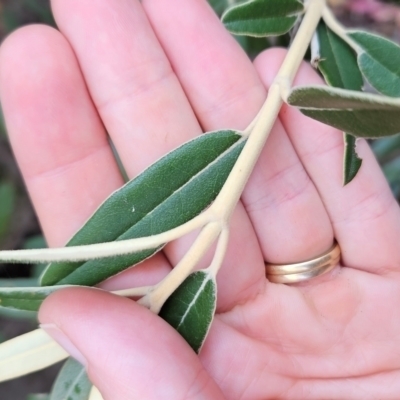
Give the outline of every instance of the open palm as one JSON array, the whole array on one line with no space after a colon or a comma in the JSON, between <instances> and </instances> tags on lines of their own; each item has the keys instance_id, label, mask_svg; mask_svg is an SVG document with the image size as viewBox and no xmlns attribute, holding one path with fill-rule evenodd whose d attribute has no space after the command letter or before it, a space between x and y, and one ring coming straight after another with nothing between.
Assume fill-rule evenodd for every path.
<instances>
[{"instance_id":1,"label":"open palm","mask_svg":"<svg viewBox=\"0 0 400 400\"><path fill-rule=\"evenodd\" d=\"M295 109L284 107L232 219L229 250L218 278L218 314L198 358L180 336L162 320L130 300L91 289L70 289L53 294L41 307L40 322L54 324L59 330L56 338L87 366L90 378L106 399L334 399L399 398L400 389L400 267L400 211L365 141L358 145L364 163L358 176L349 186L342 187L341 171L343 144L342 133L301 116ZM205 0L53 0L53 9L60 32L44 26L30 26L17 31L3 43L0 56L0 84L1 98L11 142L50 246L62 246L96 208L113 191L123 184L107 135L107 130L130 178L134 176L159 157L202 132L225 128L245 129L259 109L286 51L274 48L260 55L253 65L232 37L226 32ZM295 287L270 283L265 278L264 259L274 263L295 262L316 257L330 247L335 237L342 250L342 265L326 275ZM183 255L192 237L170 244L163 253L104 283L103 288L112 289L153 284L161 279ZM304 64L297 78L297 84L322 82L311 68Z\"/></svg>"}]
</instances>

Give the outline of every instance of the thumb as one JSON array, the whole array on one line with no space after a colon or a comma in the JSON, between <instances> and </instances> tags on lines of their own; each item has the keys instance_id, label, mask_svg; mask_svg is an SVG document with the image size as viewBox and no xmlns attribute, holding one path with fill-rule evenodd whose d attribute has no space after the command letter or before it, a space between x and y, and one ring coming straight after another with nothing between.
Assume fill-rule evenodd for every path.
<instances>
[{"instance_id":1,"label":"thumb","mask_svg":"<svg viewBox=\"0 0 400 400\"><path fill-rule=\"evenodd\" d=\"M80 288L72 288L53 293L42 305L39 316L43 328L75 358L85 366L91 382L99 389L105 399L116 400L149 399L223 399L221 391L205 370L196 355L178 334L164 321L133 301L94 289Z\"/></svg>"}]
</instances>

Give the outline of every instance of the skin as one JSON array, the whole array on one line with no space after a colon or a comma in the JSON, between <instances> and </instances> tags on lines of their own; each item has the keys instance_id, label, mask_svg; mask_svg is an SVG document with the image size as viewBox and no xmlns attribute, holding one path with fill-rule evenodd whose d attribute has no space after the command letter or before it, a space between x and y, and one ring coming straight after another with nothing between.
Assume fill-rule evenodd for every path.
<instances>
[{"instance_id":1,"label":"skin","mask_svg":"<svg viewBox=\"0 0 400 400\"><path fill-rule=\"evenodd\" d=\"M400 250L400 210L367 144L361 139L357 148L364 161L358 177L346 187L342 187L342 133L306 118L293 108L284 107L234 213L228 254L218 277L218 312L200 356L196 356L179 335L157 316L130 300L93 289L62 290L46 299L40 312L40 320L51 334L86 366L91 380L106 399L383 399L400 397ZM252 63L221 25L205 0L52 0L52 4L59 31L43 26L27 26L9 36L0 49L0 96L12 145L49 244L61 247L97 207L122 181L105 133L109 133L131 178L159 157L203 131L225 128L244 129L256 114L286 52L282 49L267 50ZM295 262L312 258L329 249L335 237L342 249L342 264L326 275L295 286L272 284L265 279L264 259L274 263ZM167 247L162 254L104 283L102 288L113 289L152 284L160 280L183 255L192 238L187 238ZM295 84L317 84L322 82L309 65L302 65Z\"/></svg>"}]
</instances>

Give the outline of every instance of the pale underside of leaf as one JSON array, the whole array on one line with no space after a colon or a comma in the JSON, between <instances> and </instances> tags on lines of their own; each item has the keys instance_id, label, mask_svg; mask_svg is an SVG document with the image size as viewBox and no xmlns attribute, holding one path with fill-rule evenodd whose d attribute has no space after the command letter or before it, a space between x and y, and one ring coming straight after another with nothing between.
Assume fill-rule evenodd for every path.
<instances>
[{"instance_id":1,"label":"pale underside of leaf","mask_svg":"<svg viewBox=\"0 0 400 400\"><path fill-rule=\"evenodd\" d=\"M92 385L88 378L85 368L77 361L71 358L69 358L60 371L54 383L49 400L88 400Z\"/></svg>"},{"instance_id":2,"label":"pale underside of leaf","mask_svg":"<svg viewBox=\"0 0 400 400\"><path fill-rule=\"evenodd\" d=\"M65 286L39 287L22 287L4 288L0 288L0 307L28 311L38 311L44 299L52 293L58 290L65 288L72 287L71 285L63 285Z\"/></svg>"},{"instance_id":3,"label":"pale underside of leaf","mask_svg":"<svg viewBox=\"0 0 400 400\"><path fill-rule=\"evenodd\" d=\"M75 246L152 236L177 227L192 219L203 211L217 196L244 146L245 140L238 132L228 130L205 134L183 145L165 156L108 198L70 241L67 246ZM72 284L92 286L128 268L141 262L155 253L162 247L131 254L83 262L63 262L51 263L42 276L41 285L46 286Z\"/></svg>"},{"instance_id":4,"label":"pale underside of leaf","mask_svg":"<svg viewBox=\"0 0 400 400\"><path fill-rule=\"evenodd\" d=\"M330 86L352 90L361 91L363 86L363 79L357 63L357 56L353 49L342 39L329 29L322 20L318 27L318 36L320 44L320 50L321 60L318 66L326 81ZM344 169L343 180L345 185L349 183L356 175L362 165L362 161L356 151L356 140L354 136L344 133Z\"/></svg>"},{"instance_id":5,"label":"pale underside of leaf","mask_svg":"<svg viewBox=\"0 0 400 400\"><path fill-rule=\"evenodd\" d=\"M235 6L227 10L222 17L222 21L227 29L233 34L260 37L280 35L287 33L294 25L298 17L304 10L303 4L297 0L252 0Z\"/></svg>"},{"instance_id":6,"label":"pale underside of leaf","mask_svg":"<svg viewBox=\"0 0 400 400\"><path fill-rule=\"evenodd\" d=\"M89 400L103 400L103 398L99 390L94 386L93 386L89 396Z\"/></svg>"},{"instance_id":7,"label":"pale underside of leaf","mask_svg":"<svg viewBox=\"0 0 400 400\"><path fill-rule=\"evenodd\" d=\"M357 43L364 51L358 55L358 64L364 76L371 86L384 95L394 97L400 97L400 46L385 38L367 32L359 31L353 31L348 34L353 41Z\"/></svg>"},{"instance_id":8,"label":"pale underside of leaf","mask_svg":"<svg viewBox=\"0 0 400 400\"><path fill-rule=\"evenodd\" d=\"M45 368L65 359L70 355L60 346L45 332L41 329L36 330L28 333L0 344L0 382L16 378Z\"/></svg>"},{"instance_id":9,"label":"pale underside of leaf","mask_svg":"<svg viewBox=\"0 0 400 400\"><path fill-rule=\"evenodd\" d=\"M199 352L207 335L213 319L216 305L216 284L214 279L207 271L197 271L189 276L176 290L164 304L159 314L166 321L179 332L197 354Z\"/></svg>"},{"instance_id":10,"label":"pale underside of leaf","mask_svg":"<svg viewBox=\"0 0 400 400\"><path fill-rule=\"evenodd\" d=\"M354 91L318 86L305 86L303 87L297 87L293 89L287 99L288 104L298 107L302 113L314 119L331 126L358 137L375 138L394 135L400 133L400 101L387 97Z\"/></svg>"}]
</instances>

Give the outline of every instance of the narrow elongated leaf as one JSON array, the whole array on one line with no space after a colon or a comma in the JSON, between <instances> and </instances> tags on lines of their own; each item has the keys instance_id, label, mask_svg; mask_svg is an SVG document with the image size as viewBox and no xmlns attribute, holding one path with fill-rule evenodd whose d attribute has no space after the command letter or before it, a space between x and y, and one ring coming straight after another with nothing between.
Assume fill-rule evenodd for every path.
<instances>
[{"instance_id":1,"label":"narrow elongated leaf","mask_svg":"<svg viewBox=\"0 0 400 400\"><path fill-rule=\"evenodd\" d=\"M27 399L25 400L50 400L49 396L50 395L42 393L44 394L32 394L28 395Z\"/></svg>"},{"instance_id":2,"label":"narrow elongated leaf","mask_svg":"<svg viewBox=\"0 0 400 400\"><path fill-rule=\"evenodd\" d=\"M227 10L222 17L222 21L227 29L233 34L259 37L281 35L287 33L294 25L298 17L304 10L303 4L297 0L252 0L235 6Z\"/></svg>"},{"instance_id":3,"label":"narrow elongated leaf","mask_svg":"<svg viewBox=\"0 0 400 400\"><path fill-rule=\"evenodd\" d=\"M80 363L70 357L60 371L52 389L49 400L88 400L92 385L88 378L85 368Z\"/></svg>"},{"instance_id":4,"label":"narrow elongated leaf","mask_svg":"<svg viewBox=\"0 0 400 400\"><path fill-rule=\"evenodd\" d=\"M195 352L199 352L209 330L214 315L216 304L216 283L212 276L205 271L199 271L190 275L177 289L164 304L159 314L164 319L180 333L192 348Z\"/></svg>"},{"instance_id":5,"label":"narrow elongated leaf","mask_svg":"<svg viewBox=\"0 0 400 400\"><path fill-rule=\"evenodd\" d=\"M363 84L363 78L357 64L357 56L353 49L343 40L327 27L325 23L321 21L317 31L320 47L320 59L318 67L329 85L340 88L361 91Z\"/></svg>"},{"instance_id":6,"label":"narrow elongated leaf","mask_svg":"<svg viewBox=\"0 0 400 400\"><path fill-rule=\"evenodd\" d=\"M363 74L372 87L382 94L393 97L400 97L400 47L393 42L385 38L369 33L361 31L355 31L348 34L363 50L358 56L358 63Z\"/></svg>"},{"instance_id":7,"label":"narrow elongated leaf","mask_svg":"<svg viewBox=\"0 0 400 400\"><path fill-rule=\"evenodd\" d=\"M41 329L36 330L2 343L0 346L0 382L19 377L45 368L65 359L70 355L60 346L45 332Z\"/></svg>"},{"instance_id":8,"label":"narrow elongated leaf","mask_svg":"<svg viewBox=\"0 0 400 400\"><path fill-rule=\"evenodd\" d=\"M342 39L329 29L323 21L321 21L317 31L320 47L320 53L321 59L318 66L326 81L329 85L340 88L361 91L363 86L363 79L357 63L357 56L353 49ZM362 165L362 161L356 151L356 141L354 137L344 132L344 184L348 184L356 175Z\"/></svg>"},{"instance_id":9,"label":"narrow elongated leaf","mask_svg":"<svg viewBox=\"0 0 400 400\"><path fill-rule=\"evenodd\" d=\"M7 232L10 224L12 213L13 213L16 194L16 191L14 185L10 183L1 183L0 186L0 241Z\"/></svg>"},{"instance_id":10,"label":"narrow elongated leaf","mask_svg":"<svg viewBox=\"0 0 400 400\"><path fill-rule=\"evenodd\" d=\"M288 104L298 107L302 113L309 117L346 132L358 137L375 138L394 135L400 132L400 101L382 96L358 92L320 86L306 86L294 88L291 92L287 99Z\"/></svg>"},{"instance_id":11,"label":"narrow elongated leaf","mask_svg":"<svg viewBox=\"0 0 400 400\"><path fill-rule=\"evenodd\" d=\"M205 134L183 145L165 156L108 198L70 241L67 246L98 243L150 236L172 229L190 220L199 214L215 199L226 180L244 145L244 140L241 135L234 131L227 130ZM133 254L82 262L62 262L50 264L42 276L41 284L45 286L69 284L84 285L94 285L153 255L158 249L152 249Z\"/></svg>"},{"instance_id":12,"label":"narrow elongated leaf","mask_svg":"<svg viewBox=\"0 0 400 400\"><path fill-rule=\"evenodd\" d=\"M357 174L362 164L362 159L358 155L356 151L356 139L354 136L344 133L344 143L345 147L344 154L344 185L346 185L352 181Z\"/></svg>"},{"instance_id":13,"label":"narrow elongated leaf","mask_svg":"<svg viewBox=\"0 0 400 400\"><path fill-rule=\"evenodd\" d=\"M28 311L38 311L44 299L52 293L63 288L72 287L70 286L52 286L50 287L22 287L0 288L0 307L5 308L21 310Z\"/></svg>"}]
</instances>

